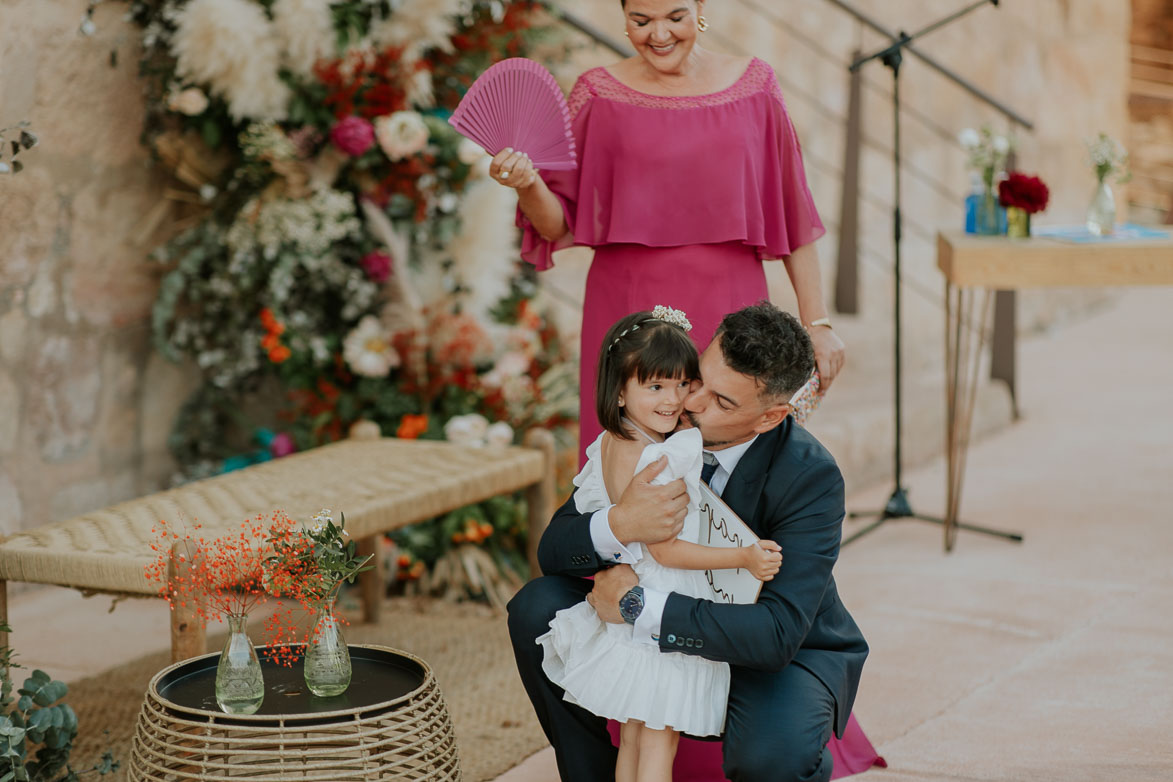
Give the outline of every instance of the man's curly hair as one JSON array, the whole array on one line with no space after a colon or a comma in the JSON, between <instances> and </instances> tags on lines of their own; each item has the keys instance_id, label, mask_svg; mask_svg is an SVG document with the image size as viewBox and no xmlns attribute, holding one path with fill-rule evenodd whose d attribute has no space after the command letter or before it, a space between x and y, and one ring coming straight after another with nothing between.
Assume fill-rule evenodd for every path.
<instances>
[{"instance_id":1,"label":"man's curly hair","mask_svg":"<svg viewBox=\"0 0 1173 782\"><path fill-rule=\"evenodd\" d=\"M753 377L760 385L760 397L769 404L788 401L794 393L808 381L815 368L814 350L808 334L796 318L765 300L724 316L716 334L726 364L735 371Z\"/></svg>"}]
</instances>

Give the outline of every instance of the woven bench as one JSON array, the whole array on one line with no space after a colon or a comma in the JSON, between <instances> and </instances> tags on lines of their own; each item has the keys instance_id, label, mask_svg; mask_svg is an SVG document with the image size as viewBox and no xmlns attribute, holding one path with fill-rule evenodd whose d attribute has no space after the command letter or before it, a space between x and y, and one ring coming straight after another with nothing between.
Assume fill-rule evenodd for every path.
<instances>
[{"instance_id":1,"label":"woven bench","mask_svg":"<svg viewBox=\"0 0 1173 782\"><path fill-rule=\"evenodd\" d=\"M394 439L346 440L153 494L61 522L49 524L0 540L0 618L7 619L7 581L61 585L92 593L157 596L160 585L147 580L144 568L156 558L151 550L152 528L160 520L201 524L201 534L210 537L236 530L245 519L281 509L296 519L307 520L322 507L345 513L347 528L365 552L375 553L379 535L502 494L526 489L530 527L530 561L536 572L536 543L555 508L553 437L548 431L534 430L526 434L525 447L471 448L444 442ZM172 661L178 661L204 653L204 632L192 609L171 611ZM374 557L377 567L359 577L365 620L377 622L383 587L380 558Z\"/></svg>"}]
</instances>

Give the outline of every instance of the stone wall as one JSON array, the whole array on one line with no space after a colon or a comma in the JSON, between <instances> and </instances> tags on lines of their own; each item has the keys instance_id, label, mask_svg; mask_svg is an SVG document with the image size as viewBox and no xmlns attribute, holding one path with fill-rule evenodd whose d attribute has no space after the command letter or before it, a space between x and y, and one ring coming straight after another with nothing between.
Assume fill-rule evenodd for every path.
<instances>
[{"instance_id":1,"label":"stone wall","mask_svg":"<svg viewBox=\"0 0 1173 782\"><path fill-rule=\"evenodd\" d=\"M98 4L93 38L78 35L86 0L0 0L0 127L30 119L42 143L26 155L26 171L0 180L0 530L3 535L159 489L173 469L165 448L167 432L192 379L152 352L148 320L160 271L146 257L169 228L146 218L166 197L167 185L138 142L142 108L136 70L135 31L122 20L122 3ZM1128 14L1120 0L1033 0L980 11L923 41L923 50L1037 122L1036 131L1020 135L1021 166L1043 176L1055 193L1047 221L1079 221L1092 187L1081 140L1101 129L1123 138L1127 126ZM813 190L830 232L820 245L828 294L833 280L847 82L845 66L853 48L872 49L880 41L828 3L811 0L712 0L706 9L714 48L757 54L775 66L804 145ZM933 238L937 229L958 224L967 183L963 156L954 139L958 129L987 122L1005 130L1004 120L913 59L905 67L906 338L910 365L931 368L940 362L941 282L934 265ZM865 152L863 162L861 314L837 321L847 335L855 378L886 372L891 338L891 198L889 74L876 64L865 70ZM917 29L943 12L932 0L858 0L859 7L894 28ZM1024 298L1024 321L1028 329L1076 312L1099 294L1039 291ZM573 327L584 264L581 258L546 276ZM622 22L617 0L581 0L573 9L621 40ZM568 72L614 58L586 48ZM787 299L782 266L770 268L780 302ZM777 23L750 9L764 8Z\"/></svg>"},{"instance_id":2,"label":"stone wall","mask_svg":"<svg viewBox=\"0 0 1173 782\"><path fill-rule=\"evenodd\" d=\"M0 127L29 119L41 145L21 155L27 168L18 175L0 177L0 535L10 533L157 490L174 468L164 448L171 421L187 386L182 372L152 353L148 320L159 276L146 254L161 236L142 220L163 197L164 185L138 141L142 115L134 31L122 19L122 3L100 4L95 15L96 35L87 38L77 32L86 7L86 0L0 0Z\"/></svg>"}]
</instances>

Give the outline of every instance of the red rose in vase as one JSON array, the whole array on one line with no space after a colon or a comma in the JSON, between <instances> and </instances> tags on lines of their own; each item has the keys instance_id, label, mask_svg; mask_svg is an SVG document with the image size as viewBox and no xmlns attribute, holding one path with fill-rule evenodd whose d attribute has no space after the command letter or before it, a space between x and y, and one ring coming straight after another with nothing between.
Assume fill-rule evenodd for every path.
<instances>
[{"instance_id":1,"label":"red rose in vase","mask_svg":"<svg viewBox=\"0 0 1173 782\"><path fill-rule=\"evenodd\" d=\"M1038 177L1030 176L1017 172L1011 172L1006 179L999 183L999 201L1003 207L1017 207L1030 214L1040 212L1045 209L1049 198L1049 191L1047 187Z\"/></svg>"}]
</instances>

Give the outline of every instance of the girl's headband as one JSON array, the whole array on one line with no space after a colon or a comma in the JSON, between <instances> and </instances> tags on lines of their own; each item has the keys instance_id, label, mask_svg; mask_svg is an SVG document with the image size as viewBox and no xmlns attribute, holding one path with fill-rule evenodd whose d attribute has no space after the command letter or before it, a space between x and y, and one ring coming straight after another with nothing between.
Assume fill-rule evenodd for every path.
<instances>
[{"instance_id":1,"label":"girl's headband","mask_svg":"<svg viewBox=\"0 0 1173 782\"><path fill-rule=\"evenodd\" d=\"M607 347L607 353L624 337L629 333L639 330L642 323L648 323L654 320L666 322L676 326L687 332L691 331L692 325L683 312L668 306L656 305L651 312L651 317L633 325L627 329L623 330Z\"/></svg>"}]
</instances>

